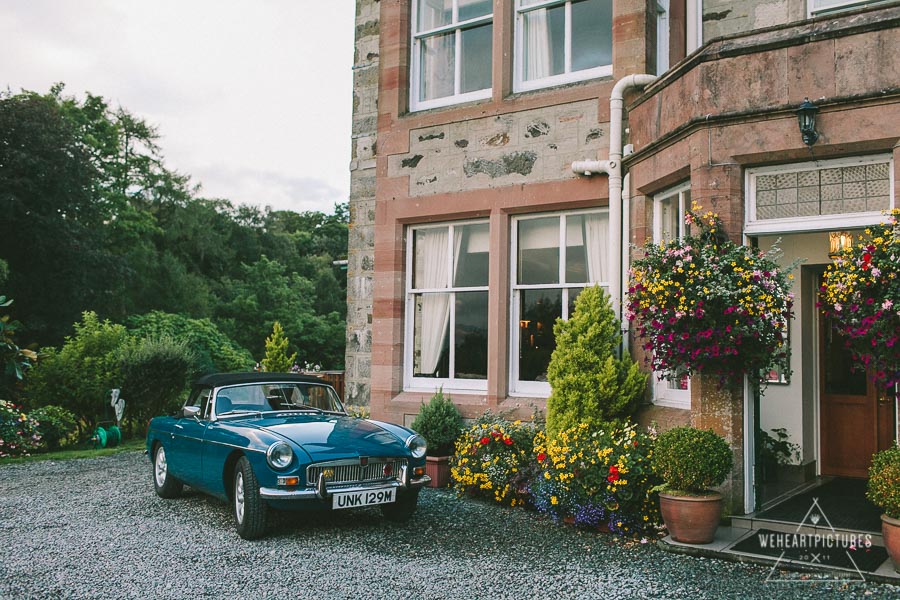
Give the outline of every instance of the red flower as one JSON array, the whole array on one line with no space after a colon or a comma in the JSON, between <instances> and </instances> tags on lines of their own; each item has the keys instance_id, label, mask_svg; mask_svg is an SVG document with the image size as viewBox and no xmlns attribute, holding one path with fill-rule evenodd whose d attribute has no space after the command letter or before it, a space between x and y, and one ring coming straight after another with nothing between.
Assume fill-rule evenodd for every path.
<instances>
[{"instance_id":1,"label":"red flower","mask_svg":"<svg viewBox=\"0 0 900 600\"><path fill-rule=\"evenodd\" d=\"M539 462L543 462L546 458L546 454L544 453L539 453L537 456L538 463Z\"/></svg>"},{"instance_id":2,"label":"red flower","mask_svg":"<svg viewBox=\"0 0 900 600\"><path fill-rule=\"evenodd\" d=\"M501 433L497 431L492 431L491 434L491 436L495 438L499 438L501 435Z\"/></svg>"},{"instance_id":3,"label":"red flower","mask_svg":"<svg viewBox=\"0 0 900 600\"><path fill-rule=\"evenodd\" d=\"M620 477L619 475L619 471L617 466L614 465L610 467L609 472L610 473L607 479L609 482L613 482L617 481Z\"/></svg>"},{"instance_id":4,"label":"red flower","mask_svg":"<svg viewBox=\"0 0 900 600\"><path fill-rule=\"evenodd\" d=\"M512 445L513 444L513 440L511 438L507 437L503 439L504 444L508 445Z\"/></svg>"},{"instance_id":5,"label":"red flower","mask_svg":"<svg viewBox=\"0 0 900 600\"><path fill-rule=\"evenodd\" d=\"M480 441L482 445L486 445L490 442L490 438L486 436L482 438L481 439Z\"/></svg>"}]
</instances>

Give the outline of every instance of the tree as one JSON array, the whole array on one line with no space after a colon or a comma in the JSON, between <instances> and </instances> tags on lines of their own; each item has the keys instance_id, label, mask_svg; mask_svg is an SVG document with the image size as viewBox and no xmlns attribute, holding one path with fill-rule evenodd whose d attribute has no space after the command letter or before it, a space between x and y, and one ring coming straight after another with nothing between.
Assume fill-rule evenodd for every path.
<instances>
[{"instance_id":1,"label":"tree","mask_svg":"<svg viewBox=\"0 0 900 600\"><path fill-rule=\"evenodd\" d=\"M187 387L189 379L193 374L193 368L196 363L196 357L185 342L166 336L152 336L138 340L134 340L122 349L120 362L122 386L122 396L126 402L127 415L142 424L154 416L166 413L177 408L177 400Z\"/></svg>"},{"instance_id":2,"label":"tree","mask_svg":"<svg viewBox=\"0 0 900 600\"><path fill-rule=\"evenodd\" d=\"M594 430L608 425L610 421L631 415L646 387L647 377L627 354L619 358L616 353L621 340L620 325L610 305L608 296L599 286L583 289L576 300L574 313L568 321L558 319L554 328L557 343L548 367L548 378L552 391L547 403L547 430L550 436L581 423L588 423Z\"/></svg>"},{"instance_id":3,"label":"tree","mask_svg":"<svg viewBox=\"0 0 900 600\"><path fill-rule=\"evenodd\" d=\"M265 343L266 353L262 363L264 370L270 372L288 372L296 361L298 356L295 352L289 356L287 353L289 342L285 336L283 328L277 320L273 326L273 331Z\"/></svg>"}]
</instances>

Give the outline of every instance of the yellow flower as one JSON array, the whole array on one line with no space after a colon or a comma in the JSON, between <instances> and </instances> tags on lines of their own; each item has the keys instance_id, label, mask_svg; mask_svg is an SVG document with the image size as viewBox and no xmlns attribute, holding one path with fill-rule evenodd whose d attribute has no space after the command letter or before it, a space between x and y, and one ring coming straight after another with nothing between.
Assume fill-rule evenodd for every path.
<instances>
[{"instance_id":1,"label":"yellow flower","mask_svg":"<svg viewBox=\"0 0 900 600\"><path fill-rule=\"evenodd\" d=\"M557 505L558 503L558 498L555 496L551 496L551 504L553 505Z\"/></svg>"}]
</instances>

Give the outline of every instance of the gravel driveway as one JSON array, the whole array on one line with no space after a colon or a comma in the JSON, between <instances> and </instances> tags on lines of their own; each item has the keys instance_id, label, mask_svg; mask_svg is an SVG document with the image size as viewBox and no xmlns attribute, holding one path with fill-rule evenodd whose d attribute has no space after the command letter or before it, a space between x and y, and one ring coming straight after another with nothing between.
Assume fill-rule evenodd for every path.
<instances>
[{"instance_id":1,"label":"gravel driveway","mask_svg":"<svg viewBox=\"0 0 900 600\"><path fill-rule=\"evenodd\" d=\"M765 583L769 568L665 553L652 544L625 543L613 537L557 526L533 513L455 498L449 491L423 490L417 514L408 524L397 526L384 521L376 509L334 514L274 513L267 538L254 542L243 541L234 531L228 505L188 489L183 498L168 502L153 493L148 459L140 453L126 453L103 458L0 466L0 598L392 598L748 598L899 597L900 588L874 584L842 584L816 580L816 576L789 574L789 582Z\"/></svg>"}]
</instances>

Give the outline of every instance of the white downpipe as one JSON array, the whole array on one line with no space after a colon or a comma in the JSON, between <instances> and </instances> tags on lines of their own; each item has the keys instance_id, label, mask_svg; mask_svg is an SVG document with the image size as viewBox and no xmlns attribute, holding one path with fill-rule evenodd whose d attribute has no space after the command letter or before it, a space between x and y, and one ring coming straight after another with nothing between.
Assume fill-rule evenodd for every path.
<instances>
[{"instance_id":1,"label":"white downpipe","mask_svg":"<svg viewBox=\"0 0 900 600\"><path fill-rule=\"evenodd\" d=\"M627 276L630 266L630 253L629 249L630 241L630 203L631 199L630 184L630 173L626 173L623 178L622 197L622 229L624 238L622 247L621 274L621 280L622 299L624 304L624 292L627 288ZM622 355L628 352L628 340L627 338L630 327L630 323L627 319L621 318L621 331L622 335L621 348Z\"/></svg>"},{"instance_id":2,"label":"white downpipe","mask_svg":"<svg viewBox=\"0 0 900 600\"><path fill-rule=\"evenodd\" d=\"M615 315L622 322L621 306L622 302L623 257L628 253L623 250L622 238L623 216L622 206L623 194L623 177L621 163L623 151L623 127L624 93L631 88L643 88L657 79L656 75L642 74L633 74L620 79L615 85L610 96L610 123L608 160L586 160L573 162L571 166L573 172L588 176L605 172L608 176L609 194L609 263L609 290Z\"/></svg>"},{"instance_id":3,"label":"white downpipe","mask_svg":"<svg viewBox=\"0 0 900 600\"><path fill-rule=\"evenodd\" d=\"M621 257L624 252L622 241L622 201L623 179L621 163L623 150L623 130L624 94L626 90L633 88L643 88L658 79L655 75L643 74L632 74L621 79L615 84L610 97L610 116L609 183L610 263L610 293L614 312L617 318L622 322L622 261Z\"/></svg>"}]
</instances>

